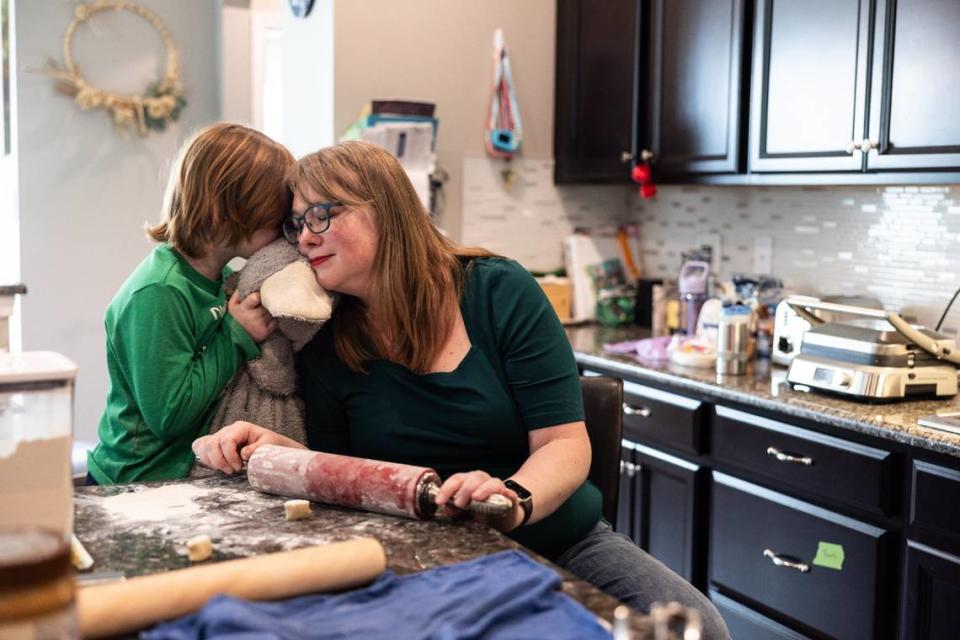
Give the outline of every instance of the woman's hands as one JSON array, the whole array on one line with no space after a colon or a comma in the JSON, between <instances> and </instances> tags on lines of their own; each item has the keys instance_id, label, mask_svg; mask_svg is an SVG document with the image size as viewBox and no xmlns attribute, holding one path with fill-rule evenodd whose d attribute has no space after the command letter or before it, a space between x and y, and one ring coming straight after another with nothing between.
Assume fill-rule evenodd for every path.
<instances>
[{"instance_id":1,"label":"woman's hands","mask_svg":"<svg viewBox=\"0 0 960 640\"><path fill-rule=\"evenodd\" d=\"M244 464L258 447L267 444L298 448L306 448L298 442L255 424L243 421L237 421L212 434L198 438L192 444L192 448L201 464L229 475L242 469Z\"/></svg>"},{"instance_id":2,"label":"woman's hands","mask_svg":"<svg viewBox=\"0 0 960 640\"><path fill-rule=\"evenodd\" d=\"M475 517L486 522L500 531L507 532L519 526L523 520L524 514L515 492L504 486L503 481L498 478L492 477L486 472L477 470L465 473L458 473L451 476L444 481L436 498L436 502L440 507L444 506L455 513L463 509L472 501L482 501L494 494L498 494L508 497L513 505L513 509L503 516L492 518L486 516L476 515Z\"/></svg>"}]
</instances>

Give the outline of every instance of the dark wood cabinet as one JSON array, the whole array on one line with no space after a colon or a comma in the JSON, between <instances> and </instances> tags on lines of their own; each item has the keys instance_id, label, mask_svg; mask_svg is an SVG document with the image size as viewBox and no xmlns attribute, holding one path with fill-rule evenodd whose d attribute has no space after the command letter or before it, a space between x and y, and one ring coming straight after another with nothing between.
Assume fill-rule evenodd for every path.
<instances>
[{"instance_id":1,"label":"dark wood cabinet","mask_svg":"<svg viewBox=\"0 0 960 640\"><path fill-rule=\"evenodd\" d=\"M705 587L703 577L698 569L698 555L703 546L698 538L701 532L697 485L700 467L693 463L642 445L633 444L635 464L633 518L631 525L632 538L638 545L678 574L699 588Z\"/></svg>"},{"instance_id":2,"label":"dark wood cabinet","mask_svg":"<svg viewBox=\"0 0 960 640\"><path fill-rule=\"evenodd\" d=\"M615 530L628 536L639 546L684 578L700 588L706 586L699 557L703 539L698 486L700 466L688 461L624 439L622 450L620 500Z\"/></svg>"},{"instance_id":3,"label":"dark wood cabinet","mask_svg":"<svg viewBox=\"0 0 960 640\"><path fill-rule=\"evenodd\" d=\"M848 639L890 637L888 608L882 597L883 572L888 564L887 532L882 529L714 471L713 477L710 576L712 584L779 613L795 623L827 637ZM830 549L830 561L826 560L824 549Z\"/></svg>"},{"instance_id":4,"label":"dark wood cabinet","mask_svg":"<svg viewBox=\"0 0 960 640\"><path fill-rule=\"evenodd\" d=\"M864 138L872 0L757 0L754 27L752 89L750 111L750 150L749 167L752 172L859 171L863 169L863 157L855 147Z\"/></svg>"},{"instance_id":5,"label":"dark wood cabinet","mask_svg":"<svg viewBox=\"0 0 960 640\"><path fill-rule=\"evenodd\" d=\"M653 153L658 176L664 178L674 175L711 173L735 173L741 169L741 88L749 85L741 82L745 57L745 0L652 0L650 14L650 47L646 110L640 117L646 124L647 135L641 141L642 148L648 146Z\"/></svg>"},{"instance_id":6,"label":"dark wood cabinet","mask_svg":"<svg viewBox=\"0 0 960 640\"><path fill-rule=\"evenodd\" d=\"M960 3L952 0L878 0L871 81L869 134L863 146L871 148L866 152L868 170L922 169L960 169L960 76Z\"/></svg>"},{"instance_id":7,"label":"dark wood cabinet","mask_svg":"<svg viewBox=\"0 0 960 640\"><path fill-rule=\"evenodd\" d=\"M626 183L630 181L631 159L635 150L637 71L637 49L640 43L641 0L607 0L600 2L585 0L558 0L557 13L555 120L554 127L555 183Z\"/></svg>"},{"instance_id":8,"label":"dark wood cabinet","mask_svg":"<svg viewBox=\"0 0 960 640\"><path fill-rule=\"evenodd\" d=\"M954 640L960 633L960 557L942 552L909 540L907 545L902 599L903 617L899 637L903 640Z\"/></svg>"}]
</instances>

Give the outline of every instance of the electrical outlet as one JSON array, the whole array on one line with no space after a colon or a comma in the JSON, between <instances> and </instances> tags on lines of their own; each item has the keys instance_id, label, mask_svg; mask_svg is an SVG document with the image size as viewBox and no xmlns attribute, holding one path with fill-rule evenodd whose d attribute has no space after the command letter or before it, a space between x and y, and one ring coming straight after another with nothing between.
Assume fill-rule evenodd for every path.
<instances>
[{"instance_id":1,"label":"electrical outlet","mask_svg":"<svg viewBox=\"0 0 960 640\"><path fill-rule=\"evenodd\" d=\"M722 255L722 238L720 233L702 233L697 235L696 242L696 246L707 246L711 247L711 273L715 275L719 275Z\"/></svg>"},{"instance_id":2,"label":"electrical outlet","mask_svg":"<svg viewBox=\"0 0 960 640\"><path fill-rule=\"evenodd\" d=\"M759 236L754 238L753 255L753 269L754 275L768 275L772 274L772 237L766 236Z\"/></svg>"}]
</instances>

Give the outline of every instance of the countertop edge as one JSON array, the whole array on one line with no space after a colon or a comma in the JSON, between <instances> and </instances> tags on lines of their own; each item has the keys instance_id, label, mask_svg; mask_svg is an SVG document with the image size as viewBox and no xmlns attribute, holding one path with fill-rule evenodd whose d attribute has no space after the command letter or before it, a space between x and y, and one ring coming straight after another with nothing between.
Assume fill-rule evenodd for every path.
<instances>
[{"instance_id":1,"label":"countertop edge","mask_svg":"<svg viewBox=\"0 0 960 640\"><path fill-rule=\"evenodd\" d=\"M907 445L919 449L949 455L960 458L960 445L920 436L889 426L882 426L871 422L843 417L820 410L798 406L787 402L781 402L743 391L727 389L717 385L689 379L669 373L646 368L639 364L632 364L574 350L577 364L586 368L595 368L629 377L667 384L674 388L700 393L715 399L731 401L853 431L862 434Z\"/></svg>"}]
</instances>

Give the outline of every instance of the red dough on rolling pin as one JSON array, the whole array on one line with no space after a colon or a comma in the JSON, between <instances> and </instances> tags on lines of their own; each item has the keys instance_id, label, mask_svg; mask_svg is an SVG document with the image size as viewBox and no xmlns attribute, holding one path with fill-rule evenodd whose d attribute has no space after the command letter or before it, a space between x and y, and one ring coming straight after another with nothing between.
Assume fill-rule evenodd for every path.
<instances>
[{"instance_id":1,"label":"red dough on rolling pin","mask_svg":"<svg viewBox=\"0 0 960 640\"><path fill-rule=\"evenodd\" d=\"M435 472L428 468L271 445L258 447L247 463L247 477L251 486L261 491L287 497L302 498L341 506L418 519L431 517L432 513L421 513L421 507L418 503L418 485L429 476L436 477Z\"/></svg>"}]
</instances>

